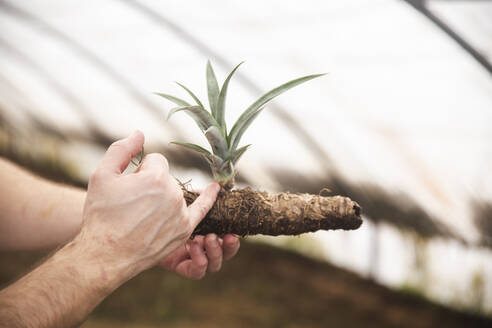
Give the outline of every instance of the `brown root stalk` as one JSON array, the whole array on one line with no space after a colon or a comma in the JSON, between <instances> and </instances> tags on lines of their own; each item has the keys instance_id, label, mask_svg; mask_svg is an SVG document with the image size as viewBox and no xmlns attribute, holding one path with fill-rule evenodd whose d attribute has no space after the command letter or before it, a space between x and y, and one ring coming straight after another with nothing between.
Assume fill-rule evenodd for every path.
<instances>
[{"instance_id":1,"label":"brown root stalk","mask_svg":"<svg viewBox=\"0 0 492 328\"><path fill-rule=\"evenodd\" d=\"M297 235L308 232L339 229L350 230L357 229L362 224L360 205L346 197L338 196L323 197L318 195L283 193L272 194L253 190L247 188L238 190L226 191L222 190L218 195L216 203L194 231L193 235L204 235L210 233L221 235L232 233L242 236L260 234L277 236L278 235ZM198 193L183 189L186 201L189 205L198 197Z\"/></svg>"}]
</instances>

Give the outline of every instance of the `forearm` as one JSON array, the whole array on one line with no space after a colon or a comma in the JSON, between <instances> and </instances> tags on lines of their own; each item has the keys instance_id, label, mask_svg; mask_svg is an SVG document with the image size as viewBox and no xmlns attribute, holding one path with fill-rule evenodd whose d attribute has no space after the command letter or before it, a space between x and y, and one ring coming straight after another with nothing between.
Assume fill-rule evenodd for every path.
<instances>
[{"instance_id":1,"label":"forearm","mask_svg":"<svg viewBox=\"0 0 492 328\"><path fill-rule=\"evenodd\" d=\"M17 250L50 249L62 244L74 237L79 230L82 222L82 212L86 192L80 189L53 183L35 176L7 161L0 159L0 179L2 183L0 190L0 249Z\"/></svg>"},{"instance_id":2,"label":"forearm","mask_svg":"<svg viewBox=\"0 0 492 328\"><path fill-rule=\"evenodd\" d=\"M127 268L121 263L106 261L104 254L98 254L99 250L90 249L88 245L75 238L51 257L47 261L15 283L0 292L0 327L72 327L81 323L86 317L105 297L132 276Z\"/></svg>"}]
</instances>

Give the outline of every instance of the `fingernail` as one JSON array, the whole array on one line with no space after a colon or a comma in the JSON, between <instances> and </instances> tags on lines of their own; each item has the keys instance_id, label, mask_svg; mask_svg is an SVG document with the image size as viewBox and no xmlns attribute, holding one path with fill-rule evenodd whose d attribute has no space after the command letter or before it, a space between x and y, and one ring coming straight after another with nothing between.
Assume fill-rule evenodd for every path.
<instances>
[{"instance_id":1,"label":"fingernail","mask_svg":"<svg viewBox=\"0 0 492 328\"><path fill-rule=\"evenodd\" d=\"M211 234L208 240L210 246L213 247L218 247L219 245L217 240L217 236L215 234Z\"/></svg>"},{"instance_id":2,"label":"fingernail","mask_svg":"<svg viewBox=\"0 0 492 328\"><path fill-rule=\"evenodd\" d=\"M219 192L220 192L221 188L221 187L218 183L214 183L214 191Z\"/></svg>"},{"instance_id":3,"label":"fingernail","mask_svg":"<svg viewBox=\"0 0 492 328\"><path fill-rule=\"evenodd\" d=\"M227 239L227 244L235 244L239 242L239 238L238 236L234 234L230 234L228 238Z\"/></svg>"}]
</instances>

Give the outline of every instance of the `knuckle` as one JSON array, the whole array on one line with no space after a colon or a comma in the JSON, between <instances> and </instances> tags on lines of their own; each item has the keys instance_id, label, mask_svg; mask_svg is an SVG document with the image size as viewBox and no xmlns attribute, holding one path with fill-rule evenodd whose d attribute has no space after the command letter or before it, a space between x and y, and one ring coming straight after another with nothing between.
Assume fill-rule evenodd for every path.
<instances>
[{"instance_id":1,"label":"knuckle","mask_svg":"<svg viewBox=\"0 0 492 328\"><path fill-rule=\"evenodd\" d=\"M168 161L167 160L162 154L158 153L152 153L145 156L149 159L147 160L155 161L157 164L158 162L163 169L163 170L167 171L169 167Z\"/></svg>"},{"instance_id":2,"label":"knuckle","mask_svg":"<svg viewBox=\"0 0 492 328\"><path fill-rule=\"evenodd\" d=\"M157 187L163 192L167 189L167 180L162 171L157 171L159 172L153 172L152 179L152 183Z\"/></svg>"},{"instance_id":3,"label":"knuckle","mask_svg":"<svg viewBox=\"0 0 492 328\"><path fill-rule=\"evenodd\" d=\"M166 188L167 180L165 176L161 170L151 170L153 171L148 171L144 173L142 175L146 182L147 183L152 186L163 190Z\"/></svg>"},{"instance_id":4,"label":"knuckle","mask_svg":"<svg viewBox=\"0 0 492 328\"><path fill-rule=\"evenodd\" d=\"M142 172L140 176L146 184L152 186L161 184L160 177L156 172L152 171L144 171L146 172Z\"/></svg>"},{"instance_id":5,"label":"knuckle","mask_svg":"<svg viewBox=\"0 0 492 328\"><path fill-rule=\"evenodd\" d=\"M101 169L96 169L92 174L89 179L89 183L92 184L97 184L102 180L104 179L104 174Z\"/></svg>"},{"instance_id":6,"label":"knuckle","mask_svg":"<svg viewBox=\"0 0 492 328\"><path fill-rule=\"evenodd\" d=\"M213 254L208 254L208 257L210 261L216 263L220 263L222 260L222 256L219 254L215 254L211 253Z\"/></svg>"},{"instance_id":7,"label":"knuckle","mask_svg":"<svg viewBox=\"0 0 492 328\"><path fill-rule=\"evenodd\" d=\"M204 272L206 271L208 265L208 261L205 259L197 261L196 266L197 271Z\"/></svg>"},{"instance_id":8,"label":"knuckle","mask_svg":"<svg viewBox=\"0 0 492 328\"><path fill-rule=\"evenodd\" d=\"M206 244L207 254L210 260L211 259L216 260L220 260L222 257L222 249L223 248L219 247L218 243L210 243L210 242Z\"/></svg>"},{"instance_id":9,"label":"knuckle","mask_svg":"<svg viewBox=\"0 0 492 328\"><path fill-rule=\"evenodd\" d=\"M162 156L161 154L157 153L150 153L145 156L147 160L156 161L160 161Z\"/></svg>"}]
</instances>

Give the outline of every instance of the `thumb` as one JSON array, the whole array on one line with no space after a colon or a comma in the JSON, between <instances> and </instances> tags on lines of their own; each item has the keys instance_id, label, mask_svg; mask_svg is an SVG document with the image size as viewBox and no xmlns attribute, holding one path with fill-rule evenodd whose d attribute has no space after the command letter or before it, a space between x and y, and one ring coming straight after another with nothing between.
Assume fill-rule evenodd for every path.
<instances>
[{"instance_id":1,"label":"thumb","mask_svg":"<svg viewBox=\"0 0 492 328\"><path fill-rule=\"evenodd\" d=\"M119 174L121 174L126 168L133 157L137 155L140 150L141 150L144 143L144 137L143 133L137 130L128 137L117 141L111 144L104 156L99 166L99 168Z\"/></svg>"},{"instance_id":2,"label":"thumb","mask_svg":"<svg viewBox=\"0 0 492 328\"><path fill-rule=\"evenodd\" d=\"M218 194L221 188L218 183L214 182L208 186L205 190L201 192L199 196L188 208L192 225L196 227L199 223L206 215L213 206L216 200Z\"/></svg>"}]
</instances>

